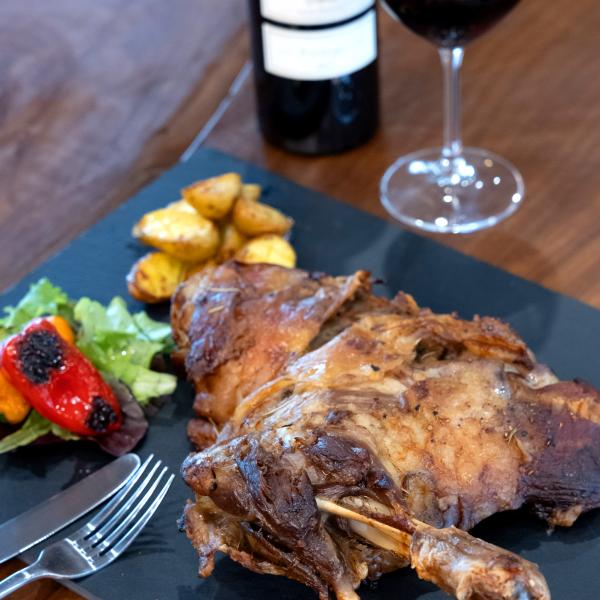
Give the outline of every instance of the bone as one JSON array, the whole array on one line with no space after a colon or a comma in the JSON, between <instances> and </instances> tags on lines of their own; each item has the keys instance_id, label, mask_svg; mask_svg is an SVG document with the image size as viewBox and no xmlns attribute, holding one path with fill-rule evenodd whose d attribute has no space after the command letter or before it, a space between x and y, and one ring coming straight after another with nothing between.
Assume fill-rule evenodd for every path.
<instances>
[{"instance_id":1,"label":"bone","mask_svg":"<svg viewBox=\"0 0 600 600\"><path fill-rule=\"evenodd\" d=\"M402 530L322 497L315 497L319 511L349 520L354 531L373 544L409 559L420 577L437 585L460 600L476 600L482 598L489 600L550 600L550 595L546 582L536 565L510 552L471 536L468 532L453 527L437 529L408 515L402 515L412 532Z\"/></svg>"}]
</instances>

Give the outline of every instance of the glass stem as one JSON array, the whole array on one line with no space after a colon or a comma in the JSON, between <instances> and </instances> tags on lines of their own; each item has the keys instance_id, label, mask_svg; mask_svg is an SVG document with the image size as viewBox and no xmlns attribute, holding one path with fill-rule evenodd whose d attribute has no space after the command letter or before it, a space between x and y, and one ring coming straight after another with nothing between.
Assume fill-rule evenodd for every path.
<instances>
[{"instance_id":1,"label":"glass stem","mask_svg":"<svg viewBox=\"0 0 600 600\"><path fill-rule=\"evenodd\" d=\"M439 48L444 78L444 134L442 155L446 158L454 159L462 154L463 148L461 134L460 79L460 71L463 60L464 52L463 48L457 47L453 48Z\"/></svg>"}]
</instances>

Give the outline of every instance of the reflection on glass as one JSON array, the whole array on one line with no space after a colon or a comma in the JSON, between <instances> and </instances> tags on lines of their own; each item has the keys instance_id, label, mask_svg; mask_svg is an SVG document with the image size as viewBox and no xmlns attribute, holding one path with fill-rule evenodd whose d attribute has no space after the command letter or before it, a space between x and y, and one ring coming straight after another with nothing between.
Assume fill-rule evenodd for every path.
<instances>
[{"instance_id":1,"label":"reflection on glass","mask_svg":"<svg viewBox=\"0 0 600 600\"><path fill-rule=\"evenodd\" d=\"M381 181L381 199L388 212L403 223L429 231L440 232L465 233L492 226L516 211L524 196L524 184L521 176L514 166L504 159L486 150L463 147L460 131L460 85L459 76L464 54L463 45L483 33L512 8L519 0L386 0L385 4L392 14L415 32L429 39L438 46L444 74L444 134L442 147L422 150L400 158L388 168Z\"/></svg>"}]
</instances>

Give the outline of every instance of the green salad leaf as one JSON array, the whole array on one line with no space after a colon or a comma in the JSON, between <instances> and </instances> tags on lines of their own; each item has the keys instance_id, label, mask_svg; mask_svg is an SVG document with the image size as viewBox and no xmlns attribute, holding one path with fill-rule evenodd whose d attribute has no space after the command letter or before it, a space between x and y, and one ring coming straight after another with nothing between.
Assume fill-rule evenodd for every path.
<instances>
[{"instance_id":1,"label":"green salad leaf","mask_svg":"<svg viewBox=\"0 0 600 600\"><path fill-rule=\"evenodd\" d=\"M32 410L27 418L18 430L0 440L0 454L22 446L28 445L44 435L51 434L64 440L78 440L80 437L42 417L38 412Z\"/></svg>"},{"instance_id":2,"label":"green salad leaf","mask_svg":"<svg viewBox=\"0 0 600 600\"><path fill-rule=\"evenodd\" d=\"M8 307L4 308L5 317L0 318L0 340L19 331L24 325L33 319L45 315L60 315L72 322L74 304L63 290L51 284L48 279L44 278L31 286L28 292L15 307Z\"/></svg>"},{"instance_id":3,"label":"green salad leaf","mask_svg":"<svg viewBox=\"0 0 600 600\"><path fill-rule=\"evenodd\" d=\"M170 374L156 372L150 369L151 361L156 354L170 350L172 346L171 330L168 324L161 323L153 320L144 313L131 314L122 298L116 296L106 308L99 303L88 298L81 298L74 307L74 317L79 326L77 345L99 370L109 373L126 384L140 404L145 405L151 398L172 393L176 386L176 377Z\"/></svg>"}]
</instances>

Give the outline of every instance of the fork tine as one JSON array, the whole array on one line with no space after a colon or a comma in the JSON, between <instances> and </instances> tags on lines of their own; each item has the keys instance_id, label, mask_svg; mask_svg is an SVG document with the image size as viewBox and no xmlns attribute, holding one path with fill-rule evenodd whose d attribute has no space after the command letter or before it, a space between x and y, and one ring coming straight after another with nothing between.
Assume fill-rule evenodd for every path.
<instances>
[{"instance_id":1,"label":"fork tine","mask_svg":"<svg viewBox=\"0 0 600 600\"><path fill-rule=\"evenodd\" d=\"M117 527L104 533L100 531L94 536L95 540L93 545L96 552L101 553L112 544L138 515L144 509L160 483L163 477L168 471L168 467L165 466L152 485L143 496L130 510L123 520L119 523ZM114 520L119 516L123 516L119 510L119 514L115 516Z\"/></svg>"},{"instance_id":2,"label":"fork tine","mask_svg":"<svg viewBox=\"0 0 600 600\"><path fill-rule=\"evenodd\" d=\"M163 462L159 459L152 467L146 477L134 487L129 490L130 494L127 499L114 506L110 512L110 519L103 518L100 525L95 527L86 534L84 539L91 544L99 540L118 524L121 518L127 513L154 478L156 472Z\"/></svg>"},{"instance_id":3,"label":"fork tine","mask_svg":"<svg viewBox=\"0 0 600 600\"><path fill-rule=\"evenodd\" d=\"M122 500L135 485L150 463L154 459L154 454L150 454L147 458L132 476L125 486L89 521L82 527L74 533L71 537L76 538L82 536L88 536L92 533L115 511Z\"/></svg>"},{"instance_id":4,"label":"fork tine","mask_svg":"<svg viewBox=\"0 0 600 600\"><path fill-rule=\"evenodd\" d=\"M134 540L156 511L166 495L175 477L165 465L158 475L153 475L162 462L158 462L135 491L147 489L142 498L136 500L129 515L112 529L108 537L97 544L95 549L90 541L68 537L58 540L43 550L34 564L35 569L34 578L46 576L62 579L75 579L89 575L103 568L121 555ZM165 473L169 476L165 484L163 480ZM117 514L123 514L120 508ZM109 521L115 521L115 515ZM104 524L99 531L105 528Z\"/></svg>"},{"instance_id":5,"label":"fork tine","mask_svg":"<svg viewBox=\"0 0 600 600\"><path fill-rule=\"evenodd\" d=\"M104 566L122 554L134 540L156 511L169 489L175 477L172 473L169 478L154 500L146 510L127 532L119 539L115 545L102 553L96 561L99 563L99 567Z\"/></svg>"}]
</instances>

